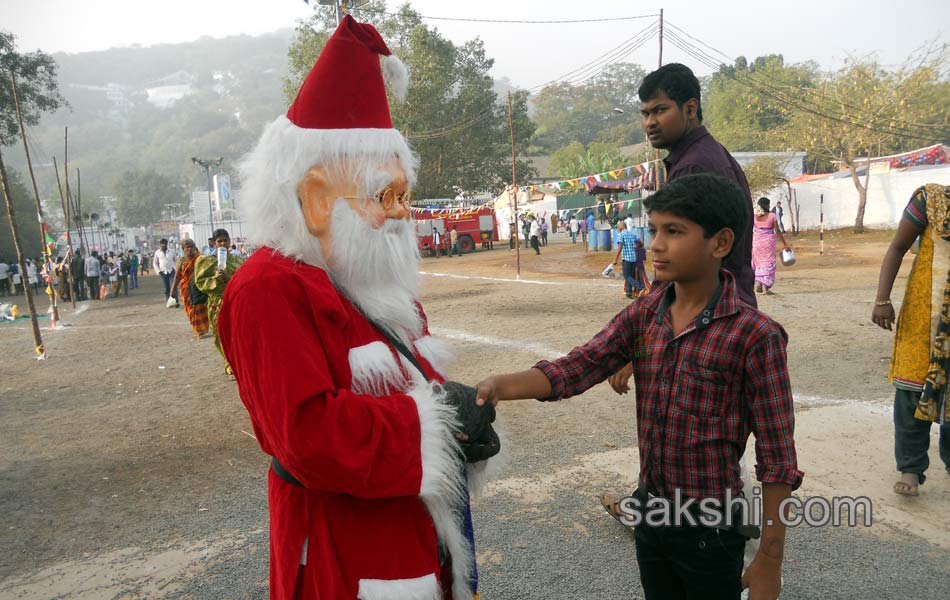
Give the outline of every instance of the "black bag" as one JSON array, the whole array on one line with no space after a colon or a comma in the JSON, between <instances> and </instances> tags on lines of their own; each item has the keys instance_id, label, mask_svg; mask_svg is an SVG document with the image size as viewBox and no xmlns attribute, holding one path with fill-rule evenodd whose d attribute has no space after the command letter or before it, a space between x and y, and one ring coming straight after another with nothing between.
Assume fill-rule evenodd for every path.
<instances>
[{"instance_id":1,"label":"black bag","mask_svg":"<svg viewBox=\"0 0 950 600\"><path fill-rule=\"evenodd\" d=\"M192 305L198 305L205 304L209 296L197 288L194 276L192 276L189 282L188 293L189 303Z\"/></svg>"}]
</instances>

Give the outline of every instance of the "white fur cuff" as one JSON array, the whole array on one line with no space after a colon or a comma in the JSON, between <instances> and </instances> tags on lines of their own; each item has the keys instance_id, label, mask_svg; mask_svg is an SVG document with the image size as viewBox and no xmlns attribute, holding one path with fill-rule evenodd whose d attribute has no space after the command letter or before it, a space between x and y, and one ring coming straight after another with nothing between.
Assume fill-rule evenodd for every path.
<instances>
[{"instance_id":1,"label":"white fur cuff","mask_svg":"<svg viewBox=\"0 0 950 600\"><path fill-rule=\"evenodd\" d=\"M415 402L419 415L421 438L422 481L420 487L420 495L441 498L452 504L461 497L463 488L462 477L462 455L453 433L458 427L454 408L444 404L444 392L430 383L413 387L409 394Z\"/></svg>"}]
</instances>

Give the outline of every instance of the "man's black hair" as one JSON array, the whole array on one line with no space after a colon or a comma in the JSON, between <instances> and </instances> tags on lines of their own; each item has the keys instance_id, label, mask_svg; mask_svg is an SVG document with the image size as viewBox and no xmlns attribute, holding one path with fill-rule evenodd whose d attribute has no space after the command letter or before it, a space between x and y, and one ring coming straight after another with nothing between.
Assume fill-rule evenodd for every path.
<instances>
[{"instance_id":1,"label":"man's black hair","mask_svg":"<svg viewBox=\"0 0 950 600\"><path fill-rule=\"evenodd\" d=\"M160 244L166 244L167 246L168 240L166 238L162 238L160 241Z\"/></svg>"},{"instance_id":2,"label":"man's black hair","mask_svg":"<svg viewBox=\"0 0 950 600\"><path fill-rule=\"evenodd\" d=\"M681 107L686 102L695 98L699 104L697 112L698 121L702 123L703 119L701 101L701 90L699 81L691 70L687 66L677 63L669 63L648 74L643 80L638 90L639 100L643 102L653 99L662 91Z\"/></svg>"},{"instance_id":3,"label":"man's black hair","mask_svg":"<svg viewBox=\"0 0 950 600\"><path fill-rule=\"evenodd\" d=\"M707 239L725 228L731 229L735 235L732 252L749 225L749 220L746 195L738 185L729 179L716 175L702 173L677 178L666 185L654 194L644 199L642 204L648 213L658 212L669 213L694 222L701 226Z\"/></svg>"},{"instance_id":4,"label":"man's black hair","mask_svg":"<svg viewBox=\"0 0 950 600\"><path fill-rule=\"evenodd\" d=\"M221 228L214 230L211 240L216 240L220 237L224 237L230 239L229 233L226 229Z\"/></svg>"}]
</instances>

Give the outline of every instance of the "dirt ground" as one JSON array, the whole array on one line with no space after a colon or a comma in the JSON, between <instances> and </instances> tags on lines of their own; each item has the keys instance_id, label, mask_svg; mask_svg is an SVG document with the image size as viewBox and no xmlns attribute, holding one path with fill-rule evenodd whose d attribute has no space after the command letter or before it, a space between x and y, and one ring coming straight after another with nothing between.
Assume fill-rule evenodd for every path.
<instances>
[{"instance_id":1,"label":"dirt ground","mask_svg":"<svg viewBox=\"0 0 950 600\"><path fill-rule=\"evenodd\" d=\"M266 597L267 523L264 477L267 462L250 434L249 420L210 340L194 340L182 311L163 307L160 279L150 275L127 297L63 308L62 328L43 331L50 359L36 362L28 321L0 324L0 598L49 598ZM858 236L843 231L827 233L821 255L816 234L789 237L799 257L796 266L779 269L775 297L760 297L760 308L783 324L790 336L789 360L796 400L798 456L806 477L799 496L869 496L874 503L874 526L838 543L874 545L897 541L922 547L937 580L950 576L950 482L936 454L936 427L933 432L931 477L916 500L895 496L890 404L893 392L885 380L893 335L869 322L878 270L891 232L873 232ZM577 555L597 557L597 539L629 545L602 517L594 496L603 486L632 490L637 470L632 397L618 397L602 384L580 398L553 405L525 401L502 406L500 422L511 450L510 462L477 506L476 521L486 533L478 558L491 598L549 597L536 590L558 575L536 573L524 553L548 553L549 564L578 564ZM590 253L557 234L539 257L521 248L521 280L516 280L516 254L504 244L460 258L424 258L422 299L434 334L451 340L459 356L451 377L470 384L489 374L527 368L539 359L560 355L588 338L626 303L619 280L599 277L613 253ZM801 547L791 546L787 560L788 597L865 597L840 595L834 577L814 572L808 557L824 551L802 534ZM901 563L885 548L880 556L859 556L852 565L864 579L891 568L901 578ZM616 597L609 581L563 597ZM892 296L899 305L911 260L908 255ZM810 594L795 587L797 580L828 587L829 594ZM558 520L544 511L558 502L569 520ZM560 544L583 546L570 557L560 555ZM887 585L882 574L877 597L888 598ZM558 583L560 590L571 589L573 575Z\"/></svg>"}]
</instances>

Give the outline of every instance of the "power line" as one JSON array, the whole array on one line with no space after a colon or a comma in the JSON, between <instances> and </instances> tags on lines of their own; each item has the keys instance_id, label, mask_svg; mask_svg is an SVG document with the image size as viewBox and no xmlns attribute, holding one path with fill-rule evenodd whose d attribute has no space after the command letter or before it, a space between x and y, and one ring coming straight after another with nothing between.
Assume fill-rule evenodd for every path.
<instances>
[{"instance_id":1,"label":"power line","mask_svg":"<svg viewBox=\"0 0 950 600\"><path fill-rule=\"evenodd\" d=\"M644 19L659 16L656 14L646 14L648 15L586 19L542 20L533 20L525 19L521 20L503 19L467 18L459 17L441 17L437 16L415 15L421 19L430 20L460 22L489 23L498 24L535 24L539 25L560 24L580 24L589 23L620 22ZM351 12L361 12L391 16L403 16L399 13L390 12L359 8Z\"/></svg>"},{"instance_id":2,"label":"power line","mask_svg":"<svg viewBox=\"0 0 950 600\"><path fill-rule=\"evenodd\" d=\"M944 137L948 135L948 130L942 124L926 124L901 121L897 126L884 126L894 132L902 132L909 136L918 133L925 133L939 137ZM750 72L744 73L744 77L761 86L769 88L779 94L787 94L786 90L781 89L790 87L762 73L754 73ZM723 57L731 64L735 64L735 59L715 48L698 39L674 24L667 22L669 26L683 35ZM704 63L718 70L722 65L719 59L711 56L701 49L680 38L680 42L689 46L697 53L705 58ZM879 116L875 113L869 113L863 108L849 103L843 100L836 99L843 106L850 109L858 115L873 119ZM814 97L824 100L825 96L817 90L807 87L792 87L791 90L798 93L804 92ZM915 133L908 130L908 128L914 128L920 131ZM927 139L933 142L932 138L916 138L920 139Z\"/></svg>"},{"instance_id":3,"label":"power line","mask_svg":"<svg viewBox=\"0 0 950 600\"><path fill-rule=\"evenodd\" d=\"M883 129L877 127L873 127L868 123L855 121L845 115L831 115L803 104L787 96L784 91L764 83L744 78L740 78L725 71L720 71L721 74L741 84L751 88L785 105L822 118L843 123L850 126L862 128L885 135L890 135L925 141L932 143L934 139L932 135L928 137L902 129L882 125ZM717 70L721 63L687 42L672 32L667 32L667 36L675 46L700 62Z\"/></svg>"},{"instance_id":4,"label":"power line","mask_svg":"<svg viewBox=\"0 0 950 600\"><path fill-rule=\"evenodd\" d=\"M558 83L566 83L570 85L579 85L599 75L605 68L621 61L637 50L652 38L658 28L658 20L649 25L618 45L585 64L554 79L526 90L530 93ZM481 123L490 117L494 116L494 105L461 121L434 130L415 133L409 133L408 137L414 140L423 141L445 137Z\"/></svg>"}]
</instances>

